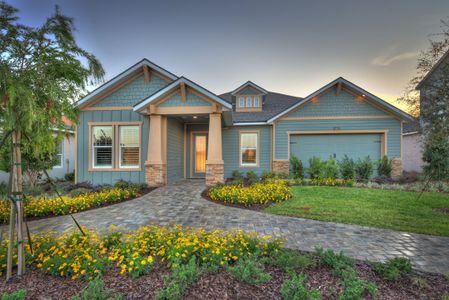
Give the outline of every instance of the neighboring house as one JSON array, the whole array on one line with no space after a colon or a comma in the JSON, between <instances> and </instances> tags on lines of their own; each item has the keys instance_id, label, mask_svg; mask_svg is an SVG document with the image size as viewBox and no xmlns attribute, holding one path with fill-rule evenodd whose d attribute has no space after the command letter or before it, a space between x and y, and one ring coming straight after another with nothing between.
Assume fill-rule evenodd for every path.
<instances>
[{"instance_id":1,"label":"neighboring house","mask_svg":"<svg viewBox=\"0 0 449 300\"><path fill-rule=\"evenodd\" d=\"M159 186L185 178L205 178L206 184L211 185L230 177L233 170L253 171L260 175L264 171L289 172L289 159L294 153L307 167L309 158L313 156L342 158L345 154L355 159L370 156L374 161L386 155L393 159L393 174L399 177L402 173L402 122L411 120L409 115L343 78L338 78L304 98L297 97L271 92L249 81L229 93L217 95L185 77L179 77L149 61L144 59L126 70L92 92L77 103L81 111L77 131L77 149L76 178L77 182L87 181L96 184L111 184L121 179L136 182L145 182L152 186Z\"/></svg>"},{"instance_id":2,"label":"neighboring house","mask_svg":"<svg viewBox=\"0 0 449 300\"><path fill-rule=\"evenodd\" d=\"M403 163L404 171L411 172L422 172L425 163L422 159L423 155L423 148L422 135L419 130L419 124L418 120L404 125L403 138ZM420 93L420 110L425 111L429 104L430 99L429 96L432 92L432 88L438 84L439 77L443 69L449 67L449 51L447 51L437 62L418 84L416 88Z\"/></svg>"},{"instance_id":3,"label":"neighboring house","mask_svg":"<svg viewBox=\"0 0 449 300\"><path fill-rule=\"evenodd\" d=\"M75 131L71 128L73 128L73 123L65 117L63 115L62 119L67 129L64 131L65 135L63 140L58 147L56 157L59 163L48 171L49 176L55 179L62 179L66 173L74 172L75 166ZM0 170L0 182L8 183L9 179L9 173L4 172ZM23 178L26 180L26 177Z\"/></svg>"}]
</instances>

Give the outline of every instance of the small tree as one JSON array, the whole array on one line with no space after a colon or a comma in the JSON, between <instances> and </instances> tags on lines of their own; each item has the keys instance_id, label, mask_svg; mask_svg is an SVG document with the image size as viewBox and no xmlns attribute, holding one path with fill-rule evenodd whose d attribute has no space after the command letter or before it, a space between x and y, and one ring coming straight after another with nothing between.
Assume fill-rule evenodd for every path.
<instances>
[{"instance_id":1,"label":"small tree","mask_svg":"<svg viewBox=\"0 0 449 300\"><path fill-rule=\"evenodd\" d=\"M74 27L72 18L62 15L57 6L54 14L46 20L41 27L31 27L18 23L17 9L4 2L0 2L0 116L0 130L7 136L11 136L11 144L4 147L11 147L11 170L10 174L11 194L11 208L7 268L7 280L12 277L13 253L13 246L15 234L15 225L17 217L18 276L22 276L25 270L24 257L23 230L22 171L22 152L26 152L32 157L43 162L45 154L54 152L58 141L53 137L56 128L61 136L65 126L60 116L64 116L76 124L78 112L73 103L85 90L86 84L91 80L101 80L104 74L102 66L95 57L78 46L73 35Z\"/></svg>"},{"instance_id":2,"label":"small tree","mask_svg":"<svg viewBox=\"0 0 449 300\"><path fill-rule=\"evenodd\" d=\"M344 155L343 159L340 161L339 162L340 172L343 179L348 180L354 180L355 178L355 163L353 159L348 157L347 155Z\"/></svg>"},{"instance_id":3,"label":"small tree","mask_svg":"<svg viewBox=\"0 0 449 300\"><path fill-rule=\"evenodd\" d=\"M388 157L388 156L385 155L379 160L378 165L378 175L380 176L391 177L391 173L392 169L391 165L391 161Z\"/></svg>"},{"instance_id":4,"label":"small tree","mask_svg":"<svg viewBox=\"0 0 449 300\"><path fill-rule=\"evenodd\" d=\"M338 164L337 163L335 159L331 156L330 155L329 159L324 162L323 163L323 172L322 177L328 179L334 179L338 178L339 172Z\"/></svg>"},{"instance_id":5,"label":"small tree","mask_svg":"<svg viewBox=\"0 0 449 300\"><path fill-rule=\"evenodd\" d=\"M362 180L368 180L372 176L374 169L374 164L371 159L370 156L368 156L363 159L358 159L355 165L355 172L356 170L357 179Z\"/></svg>"},{"instance_id":6,"label":"small tree","mask_svg":"<svg viewBox=\"0 0 449 300\"><path fill-rule=\"evenodd\" d=\"M291 169L293 176L294 179L303 179L304 177L304 170L302 162L294 155L291 155L290 161Z\"/></svg>"}]
</instances>

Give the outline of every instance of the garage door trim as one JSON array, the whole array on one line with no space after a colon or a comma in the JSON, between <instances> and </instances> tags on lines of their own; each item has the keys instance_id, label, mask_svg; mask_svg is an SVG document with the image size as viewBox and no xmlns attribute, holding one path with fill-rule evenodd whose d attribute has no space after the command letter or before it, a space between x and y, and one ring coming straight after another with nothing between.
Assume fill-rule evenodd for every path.
<instances>
[{"instance_id":1,"label":"garage door trim","mask_svg":"<svg viewBox=\"0 0 449 300\"><path fill-rule=\"evenodd\" d=\"M291 144L290 145L291 139L291 135L327 135L350 134L381 134L381 157L387 154L387 142L388 130L328 130L324 131L287 131L288 137L288 160L290 160Z\"/></svg>"}]
</instances>

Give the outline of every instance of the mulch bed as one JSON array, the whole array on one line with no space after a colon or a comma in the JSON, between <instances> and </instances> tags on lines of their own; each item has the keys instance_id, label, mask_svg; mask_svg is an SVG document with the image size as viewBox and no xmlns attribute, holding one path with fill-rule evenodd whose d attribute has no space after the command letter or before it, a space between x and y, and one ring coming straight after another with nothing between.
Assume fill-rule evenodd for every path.
<instances>
[{"instance_id":1,"label":"mulch bed","mask_svg":"<svg viewBox=\"0 0 449 300\"><path fill-rule=\"evenodd\" d=\"M85 210L77 212L78 213L87 211L95 209L109 206L128 201L133 200L151 192L152 191L156 189L156 187L149 188L148 186L147 188L141 190L138 197L130 198L123 200L119 202L108 202L104 203L101 205L89 208ZM48 215L50 216L32 217L28 217L27 216L26 221L31 221L45 219L56 217L65 216L63 215ZM0 221L0 225L3 225L8 223L1 223Z\"/></svg>"},{"instance_id":2,"label":"mulch bed","mask_svg":"<svg viewBox=\"0 0 449 300\"><path fill-rule=\"evenodd\" d=\"M284 280L290 276L283 271L267 264L264 270L272 275L272 279L267 283L257 286L251 285L235 280L231 274L222 269L215 273L205 273L188 290L184 299L281 299L280 288ZM440 275L427 273L416 273L408 276L396 282L388 282L377 276L366 262L357 262L356 269L360 278L368 280L377 284L379 299L441 299L443 295L449 293L449 280ZM23 288L27 289L27 299L69 299L87 286L88 282L55 277L45 274L33 267L29 267L23 279L14 279L9 283L4 282L4 277L0 279L0 293L16 291ZM155 292L163 287L163 279L169 272L165 265L157 263L151 273L135 279L119 274L119 269L114 267L103 276L106 288L111 289L114 294L122 293L125 299L154 299ZM317 289L324 299L337 299L343 288L341 281L332 275L331 270L326 267L315 267L301 271L306 274L306 286L310 289ZM415 279L419 276L420 280Z\"/></svg>"}]
</instances>

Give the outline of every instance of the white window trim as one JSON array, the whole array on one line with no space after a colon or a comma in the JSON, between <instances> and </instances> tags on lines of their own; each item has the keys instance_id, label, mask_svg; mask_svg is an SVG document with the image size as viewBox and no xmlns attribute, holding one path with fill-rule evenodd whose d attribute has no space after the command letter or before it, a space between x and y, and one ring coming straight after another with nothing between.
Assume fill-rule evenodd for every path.
<instances>
[{"instance_id":1,"label":"white window trim","mask_svg":"<svg viewBox=\"0 0 449 300\"><path fill-rule=\"evenodd\" d=\"M239 107L245 107L246 101L245 97L240 96L239 99Z\"/></svg>"},{"instance_id":2,"label":"white window trim","mask_svg":"<svg viewBox=\"0 0 449 300\"><path fill-rule=\"evenodd\" d=\"M253 107L260 107L260 97L258 96L254 96L253 99ZM257 106L256 103L256 99L257 101Z\"/></svg>"},{"instance_id":3,"label":"white window trim","mask_svg":"<svg viewBox=\"0 0 449 300\"><path fill-rule=\"evenodd\" d=\"M240 167L259 167L259 163L260 139L260 131L240 131L239 134L239 159ZM244 163L243 161L242 136L246 134L255 134L256 136L256 159L255 163Z\"/></svg>"},{"instance_id":4,"label":"white window trim","mask_svg":"<svg viewBox=\"0 0 449 300\"><path fill-rule=\"evenodd\" d=\"M113 169L114 163L114 134L115 126L113 125L93 125L91 129L91 144L92 150L91 148L92 154L92 169ZM95 126L96 127L111 127L112 131L112 136L111 134L112 142L111 146L95 146L94 133ZM98 148L111 148L111 165L109 166L99 166L95 165L95 149Z\"/></svg>"},{"instance_id":5,"label":"white window trim","mask_svg":"<svg viewBox=\"0 0 449 300\"><path fill-rule=\"evenodd\" d=\"M118 165L120 169L135 169L140 167L141 146L141 133L140 126L138 125L119 125L118 127L117 125L118 135L118 144L119 152L118 161ZM126 146L122 146L121 143L121 135L120 128L123 127L137 127L138 133L139 134L138 138L139 144L138 142L139 156L138 163L137 165L127 166L122 166L121 162L122 162L121 156L122 154L122 148L126 148ZM134 147L129 147L132 148Z\"/></svg>"},{"instance_id":6,"label":"white window trim","mask_svg":"<svg viewBox=\"0 0 449 300\"><path fill-rule=\"evenodd\" d=\"M53 169L58 169L63 168L64 164L64 140L62 140L61 143L61 153L57 153L56 156L59 157L60 157L60 164L53 166Z\"/></svg>"},{"instance_id":7,"label":"white window trim","mask_svg":"<svg viewBox=\"0 0 449 300\"><path fill-rule=\"evenodd\" d=\"M252 96L248 96L246 97L245 98L245 105L246 105L245 107L249 108L253 107L253 98ZM247 104L249 103L249 105ZM249 99L249 102L248 101Z\"/></svg>"}]
</instances>

